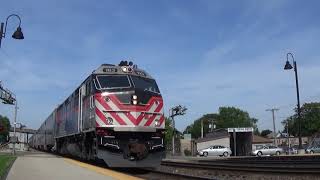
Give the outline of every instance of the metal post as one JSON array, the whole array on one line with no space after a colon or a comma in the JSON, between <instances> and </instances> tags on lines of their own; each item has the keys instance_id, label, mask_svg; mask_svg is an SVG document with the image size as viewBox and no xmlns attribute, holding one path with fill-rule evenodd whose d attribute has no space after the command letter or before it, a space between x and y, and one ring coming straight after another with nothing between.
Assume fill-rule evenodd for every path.
<instances>
[{"instance_id":1,"label":"metal post","mask_svg":"<svg viewBox=\"0 0 320 180\"><path fill-rule=\"evenodd\" d=\"M272 109L273 125L274 134L273 132L274 140L274 145L276 145L277 147L276 136L276 131L275 122L275 118L274 109Z\"/></svg>"},{"instance_id":2,"label":"metal post","mask_svg":"<svg viewBox=\"0 0 320 180\"><path fill-rule=\"evenodd\" d=\"M173 127L173 131L172 135L173 133L172 140L172 154L174 157L175 151L175 125L174 116L172 116L172 123Z\"/></svg>"},{"instance_id":3,"label":"metal post","mask_svg":"<svg viewBox=\"0 0 320 180\"><path fill-rule=\"evenodd\" d=\"M237 154L236 145L237 145L236 140L236 132L234 127L233 130L233 138L234 144L233 142L234 146L234 156L238 155Z\"/></svg>"},{"instance_id":4,"label":"metal post","mask_svg":"<svg viewBox=\"0 0 320 180\"><path fill-rule=\"evenodd\" d=\"M13 139L14 137L13 146L13 155L17 154L16 153L15 148L16 139L17 141L16 134L16 126L17 112L18 107L17 103L17 99L15 102L15 106L14 119L14 135Z\"/></svg>"},{"instance_id":5,"label":"metal post","mask_svg":"<svg viewBox=\"0 0 320 180\"><path fill-rule=\"evenodd\" d=\"M203 119L201 119L201 138L203 138L203 129L204 131L203 126Z\"/></svg>"},{"instance_id":6,"label":"metal post","mask_svg":"<svg viewBox=\"0 0 320 180\"><path fill-rule=\"evenodd\" d=\"M290 155L290 143L289 130L289 120L287 120L287 133L288 147L288 151Z\"/></svg>"},{"instance_id":7,"label":"metal post","mask_svg":"<svg viewBox=\"0 0 320 180\"><path fill-rule=\"evenodd\" d=\"M298 77L296 61L293 62L294 66L295 76L296 81L296 85L297 99L298 121L298 128L299 144L299 150L303 149L302 146L301 130L301 112L300 105L299 90ZM292 57L293 59L293 56Z\"/></svg>"},{"instance_id":8,"label":"metal post","mask_svg":"<svg viewBox=\"0 0 320 180\"><path fill-rule=\"evenodd\" d=\"M0 47L1 49L1 44L3 36L3 31L4 33L3 29L4 27L4 23L1 23L0 30Z\"/></svg>"}]
</instances>

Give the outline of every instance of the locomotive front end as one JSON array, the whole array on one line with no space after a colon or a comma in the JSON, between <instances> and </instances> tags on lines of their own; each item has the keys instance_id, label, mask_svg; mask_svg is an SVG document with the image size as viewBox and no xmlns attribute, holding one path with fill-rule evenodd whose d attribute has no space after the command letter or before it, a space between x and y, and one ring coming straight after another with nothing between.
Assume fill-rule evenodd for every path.
<instances>
[{"instance_id":1,"label":"locomotive front end","mask_svg":"<svg viewBox=\"0 0 320 180\"><path fill-rule=\"evenodd\" d=\"M153 78L144 71L139 69L131 64L123 62L118 65L120 66L103 65L95 71L94 83L96 91L94 96L95 116L97 143L98 147L97 154L98 158L103 159L110 167L154 167L160 164L162 158L164 158L164 140L165 120L163 112L163 100L156 82Z\"/></svg>"}]
</instances>

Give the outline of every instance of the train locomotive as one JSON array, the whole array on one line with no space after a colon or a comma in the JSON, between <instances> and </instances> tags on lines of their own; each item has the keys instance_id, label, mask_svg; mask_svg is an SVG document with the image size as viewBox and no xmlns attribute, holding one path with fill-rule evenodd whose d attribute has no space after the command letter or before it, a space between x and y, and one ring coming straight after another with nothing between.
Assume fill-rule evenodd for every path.
<instances>
[{"instance_id":1,"label":"train locomotive","mask_svg":"<svg viewBox=\"0 0 320 180\"><path fill-rule=\"evenodd\" d=\"M165 126L163 110L163 100L156 81L145 71L139 68L131 62L121 61L119 65L104 64L92 72L80 86L61 104L56 108L42 124L35 134L30 139L30 146L43 151L52 151L64 155L69 155L87 160L103 160L109 167L154 167L160 164L165 155L164 134Z\"/></svg>"}]
</instances>

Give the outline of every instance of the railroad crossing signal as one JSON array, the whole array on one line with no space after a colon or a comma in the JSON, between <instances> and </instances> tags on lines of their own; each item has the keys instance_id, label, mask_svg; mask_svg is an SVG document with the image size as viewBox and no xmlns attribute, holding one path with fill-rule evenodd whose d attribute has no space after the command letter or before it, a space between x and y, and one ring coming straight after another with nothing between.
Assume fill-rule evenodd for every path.
<instances>
[{"instance_id":1,"label":"railroad crossing signal","mask_svg":"<svg viewBox=\"0 0 320 180\"><path fill-rule=\"evenodd\" d=\"M5 104L9 104L13 105L14 104L16 100L14 96L12 95L14 94L7 89L4 89L1 83L1 80L0 82L0 99L3 100L4 105Z\"/></svg>"},{"instance_id":2,"label":"railroad crossing signal","mask_svg":"<svg viewBox=\"0 0 320 180\"><path fill-rule=\"evenodd\" d=\"M172 107L172 111L170 117L173 117L179 115L184 115L186 112L187 109L184 105L183 107L180 105L177 106L173 108Z\"/></svg>"}]
</instances>

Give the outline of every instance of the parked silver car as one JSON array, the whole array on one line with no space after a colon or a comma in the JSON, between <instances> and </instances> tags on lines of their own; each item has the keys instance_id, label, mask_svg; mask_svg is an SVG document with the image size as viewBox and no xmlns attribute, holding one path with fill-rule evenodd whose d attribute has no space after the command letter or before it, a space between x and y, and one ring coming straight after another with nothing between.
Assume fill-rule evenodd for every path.
<instances>
[{"instance_id":1,"label":"parked silver car","mask_svg":"<svg viewBox=\"0 0 320 180\"><path fill-rule=\"evenodd\" d=\"M311 146L309 147L305 150L307 154L309 154L320 153L320 146Z\"/></svg>"},{"instance_id":2,"label":"parked silver car","mask_svg":"<svg viewBox=\"0 0 320 180\"><path fill-rule=\"evenodd\" d=\"M252 150L252 155L262 156L263 155L279 155L284 152L283 149L275 146L270 145L272 146L263 146L262 148L254 150L253 152Z\"/></svg>"},{"instance_id":3,"label":"parked silver car","mask_svg":"<svg viewBox=\"0 0 320 180\"><path fill-rule=\"evenodd\" d=\"M201 156L222 156L227 157L233 152L230 149L230 148L219 145L215 145L210 147L199 151L198 154Z\"/></svg>"}]
</instances>

